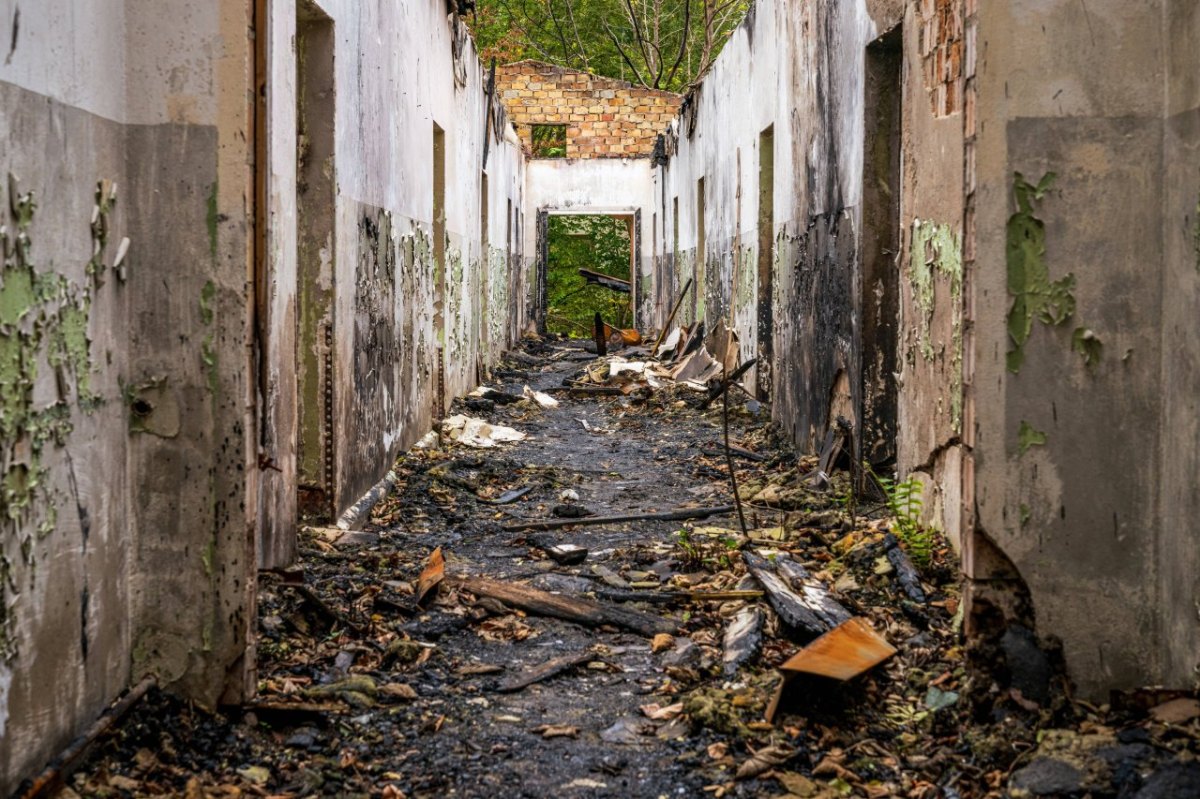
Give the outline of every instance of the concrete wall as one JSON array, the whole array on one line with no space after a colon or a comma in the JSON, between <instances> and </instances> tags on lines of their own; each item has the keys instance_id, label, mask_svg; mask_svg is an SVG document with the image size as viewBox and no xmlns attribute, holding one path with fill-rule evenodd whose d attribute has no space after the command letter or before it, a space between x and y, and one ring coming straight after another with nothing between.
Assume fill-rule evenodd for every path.
<instances>
[{"instance_id":1,"label":"concrete wall","mask_svg":"<svg viewBox=\"0 0 1200 799\"><path fill-rule=\"evenodd\" d=\"M426 433L448 400L476 385L482 369L512 342L524 323L526 284L522 254L524 157L499 101L492 105L487 164L488 226L486 243L480 235L484 132L488 112L485 75L463 24L446 18L444 3L433 1L368 8L357 3L323 0L302 13L298 55L290 45L298 20L288 4L276 5L272 18L270 199L273 283L281 304L300 302L299 371L315 374L299 398L300 420L289 398L279 397L280 419L299 428L301 464L280 463L282 484L293 482L289 470L318 496L308 509L325 516L339 514L383 477L396 454ZM333 128L333 141L308 181L301 175L302 193L321 173L334 176L328 204L313 208L312 216L333 219L309 252L304 249L306 220L296 201L297 107ZM326 96L297 99L297 63L310 48L319 61L321 44L305 49L307 24L332 26L334 75ZM445 241L434 242L434 125L444 132ZM311 284L315 312L305 313L305 290ZM315 453L306 474L305 446ZM280 502L278 517L289 518L289 510ZM278 374L286 374L286 345Z\"/></svg>"},{"instance_id":2,"label":"concrete wall","mask_svg":"<svg viewBox=\"0 0 1200 799\"><path fill-rule=\"evenodd\" d=\"M656 172L656 206L663 220L655 246L659 321L690 276L703 290L684 304L681 320L724 318L740 331L743 358L759 357L760 364L746 382L773 400L773 412L804 448L815 448L838 414L857 422L874 391L862 370L881 355L884 332L891 337L888 367L875 370L892 385L890 438L899 437L888 449L901 475L923 479L928 520L957 538L960 520L958 440L961 427L961 327L962 131L961 102L950 102L962 77L922 66L929 60L945 64L962 36L942 3L762 2L734 35L704 82L690 95L667 137L668 164ZM868 94L868 47L893 30L898 64L884 95ZM868 142L886 101L897 103L902 136L894 142ZM861 233L887 215L895 243L871 241L865 252ZM870 320L874 305L890 329L880 332ZM702 226L705 239L703 256L696 253ZM878 197L895 198L895 206L883 208ZM863 274L863 257L871 257L871 271ZM866 424L868 444L878 435Z\"/></svg>"},{"instance_id":3,"label":"concrete wall","mask_svg":"<svg viewBox=\"0 0 1200 799\"><path fill-rule=\"evenodd\" d=\"M509 112L527 152L532 153L532 126L546 124L565 126L567 159L647 157L652 153L657 136L678 111L682 98L674 93L646 88L620 81L537 61L528 60L498 67L497 89Z\"/></svg>"},{"instance_id":4,"label":"concrete wall","mask_svg":"<svg viewBox=\"0 0 1200 799\"><path fill-rule=\"evenodd\" d=\"M45 763L133 681L152 673L161 684L205 705L239 701L254 690L252 626L257 568L286 565L294 554L299 485L313 444L327 513L338 513L383 477L398 452L429 429L442 403L474 386L482 369L515 339L526 320L527 265L522 255L525 157L500 104L487 105L483 72L464 28L438 0L376 8L350 2L252 3L245 0L104 0L96 3L0 1L0 124L7 134L0 167L0 520L0 795ZM434 218L434 123L444 130L444 206ZM483 155L489 113L486 209Z\"/></svg>"},{"instance_id":5,"label":"concrete wall","mask_svg":"<svg viewBox=\"0 0 1200 799\"><path fill-rule=\"evenodd\" d=\"M0 794L60 749L128 683L148 671L205 703L241 696L249 684L243 658L250 626L255 476L248 350L246 190L250 182L247 92L250 70L250 13L245 2L113 0L86 4L57 0L34 4L0 1L0 123L7 141L0 158L4 265L0 328L0 464L4 482L0 563Z\"/></svg>"},{"instance_id":6,"label":"concrete wall","mask_svg":"<svg viewBox=\"0 0 1200 799\"><path fill-rule=\"evenodd\" d=\"M976 532L966 566L982 594L1005 567L1023 579L1032 600L1039 635L1060 638L1070 674L1085 697L1104 697L1108 689L1159 683L1182 687L1195 684L1200 648L1200 563L1195 520L1198 507L1196 369L1200 340L1195 323L1200 295L1196 223L1200 184L1195 39L1198 21L1194 2L1088 3L1086 11L1066 1L1031 4L978 4L977 145L968 166L977 177L973 309L976 343L970 400L977 423L974 445ZM1022 325L1023 306L1048 312ZM1011 562L997 564L996 549Z\"/></svg>"}]
</instances>

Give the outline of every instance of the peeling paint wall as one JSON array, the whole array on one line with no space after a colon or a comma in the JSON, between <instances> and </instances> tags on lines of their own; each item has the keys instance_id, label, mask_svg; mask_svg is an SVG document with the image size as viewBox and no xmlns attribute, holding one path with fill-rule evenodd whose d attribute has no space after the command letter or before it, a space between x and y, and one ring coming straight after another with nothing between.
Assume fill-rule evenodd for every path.
<instances>
[{"instance_id":1,"label":"peeling paint wall","mask_svg":"<svg viewBox=\"0 0 1200 799\"><path fill-rule=\"evenodd\" d=\"M493 99L487 146L488 228L486 239L480 232L485 125L488 117L487 77L461 20L448 16L441 0L374 6L342 0L312 0L306 13L327 19L333 30L335 75L328 104L335 143L319 168L329 170L335 184L329 252L296 250L291 243L305 226L303 203L296 205L297 118L296 53L289 44L296 33L296 11L286 3L272 7L270 200L272 287L295 298L295 275L305 275L315 257L326 259L331 325L328 342L300 312L299 364L303 372L307 361L324 375L324 358L330 359L329 387L315 386L320 403L329 391L329 412L316 408L302 389L298 400L302 441L306 425L321 425L321 443L313 455L323 515L342 513L383 477L397 454L432 429L442 380L445 402L470 389L525 325L527 281L523 254L525 161L498 95ZM446 241L434 246L433 126L445 131ZM280 535L288 536L294 512L280 502ZM296 465L280 461L282 483L294 483ZM436 331L434 307L440 300L445 329ZM444 269L445 296L437 298L439 268ZM287 397L279 397L282 414L294 413ZM435 254L444 251L444 265L435 265Z\"/></svg>"},{"instance_id":2,"label":"peeling paint wall","mask_svg":"<svg viewBox=\"0 0 1200 799\"><path fill-rule=\"evenodd\" d=\"M957 539L961 517L959 447L962 419L963 299L961 74L924 66L927 56L940 63L962 54L961 9L928 2L810 2L762 2L734 35L711 72L687 101L666 137L667 164L656 172L656 205L665 220L655 247L656 297L674 297L691 276L702 282L700 294L683 305L681 320L724 317L740 330L743 358L769 355L746 384L767 387L775 416L804 448L817 448L831 422L840 375L849 375L854 408L863 407L862 362L878 356L876 341L864 339L863 306L886 307L898 321L900 341L895 356L896 470L924 482L927 520ZM867 122L891 111L867 106L865 54L874 41L899 26L896 86L872 89L873 102L899 102L901 133L896 142L866 142ZM875 269L890 262L895 278L863 288L863 225L881 226L862 214L898 213L899 239L874 258ZM698 180L704 179L705 253L698 259ZM865 179L876 196L894 197L898 211L863 205ZM900 164L899 175L881 188L878 162ZM887 283L898 295L886 300L869 293ZM763 142L772 143L771 171L763 171ZM768 196L760 192L760 172L771 180ZM875 162L864 161L868 144Z\"/></svg>"},{"instance_id":3,"label":"peeling paint wall","mask_svg":"<svg viewBox=\"0 0 1200 799\"><path fill-rule=\"evenodd\" d=\"M0 34L7 46L0 64L0 123L7 135L0 159L0 244L4 261L0 284L0 465L3 487L0 540L0 793L7 793L76 735L132 680L149 671L203 703L241 696L248 683L243 659L253 610L246 570L253 560L254 481L250 466L254 430L249 408L246 187L249 178L246 130L250 19L246 3L224 0L201 7L184 1L109 0L84 5L58 0L35 4L0 1Z\"/></svg>"},{"instance_id":4,"label":"peeling paint wall","mask_svg":"<svg viewBox=\"0 0 1200 799\"><path fill-rule=\"evenodd\" d=\"M978 4L977 96L965 100L978 113L977 140L966 166L976 180L973 257L967 259L975 342L966 416L973 419L975 518L965 566L977 592L986 593L1001 551L1029 589L1040 637L1060 639L1069 674L1083 697L1105 699L1108 691L1152 684L1194 687L1200 665L1200 555L1195 520L1200 506L1197 362L1200 357L1200 284L1192 241L1200 181L1200 99L1194 42L1200 30L1196 3L1164 1L1136 4L1096 0L1083 5L1064 1L1030 5Z\"/></svg>"}]
</instances>

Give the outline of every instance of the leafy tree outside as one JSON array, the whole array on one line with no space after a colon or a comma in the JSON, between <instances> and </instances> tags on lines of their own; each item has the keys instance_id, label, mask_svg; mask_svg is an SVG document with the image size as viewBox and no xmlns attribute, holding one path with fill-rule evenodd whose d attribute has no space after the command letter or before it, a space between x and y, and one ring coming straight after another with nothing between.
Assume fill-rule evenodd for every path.
<instances>
[{"instance_id":1,"label":"leafy tree outside","mask_svg":"<svg viewBox=\"0 0 1200 799\"><path fill-rule=\"evenodd\" d=\"M478 0L474 16L469 20L483 59L506 63L531 58L626 81L655 89L685 92L702 78L750 7L752 0Z\"/></svg>"},{"instance_id":2,"label":"leafy tree outside","mask_svg":"<svg viewBox=\"0 0 1200 799\"><path fill-rule=\"evenodd\" d=\"M548 231L547 289L547 331L575 337L592 337L594 313L599 312L606 323L619 328L633 328L631 295L588 283L577 271L582 268L625 280L630 278L630 238L626 219L617 217L561 215L550 217Z\"/></svg>"}]
</instances>

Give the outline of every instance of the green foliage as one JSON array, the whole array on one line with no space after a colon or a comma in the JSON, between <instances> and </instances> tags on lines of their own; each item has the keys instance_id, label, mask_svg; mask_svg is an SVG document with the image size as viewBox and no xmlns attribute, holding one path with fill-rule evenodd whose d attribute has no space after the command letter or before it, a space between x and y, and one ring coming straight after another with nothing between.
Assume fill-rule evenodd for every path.
<instances>
[{"instance_id":1,"label":"green foliage","mask_svg":"<svg viewBox=\"0 0 1200 799\"><path fill-rule=\"evenodd\" d=\"M892 531L903 544L914 564L921 568L928 567L931 561L934 547L934 531L921 523L920 515L923 504L922 499L922 483L914 478L898 481L884 477L876 476L877 481L884 491L888 508L893 517Z\"/></svg>"},{"instance_id":2,"label":"green foliage","mask_svg":"<svg viewBox=\"0 0 1200 799\"><path fill-rule=\"evenodd\" d=\"M525 0L478 0L476 13L468 18L483 59L507 63L529 58L550 62L658 89L683 92L705 73L751 5L748 0Z\"/></svg>"},{"instance_id":3,"label":"green foliage","mask_svg":"<svg viewBox=\"0 0 1200 799\"><path fill-rule=\"evenodd\" d=\"M698 539L688 527L675 532L675 542L680 551L680 561L690 568L704 568L714 571L726 570L732 567L732 553L740 549L742 541L732 536L707 536Z\"/></svg>"},{"instance_id":4,"label":"green foliage","mask_svg":"<svg viewBox=\"0 0 1200 799\"><path fill-rule=\"evenodd\" d=\"M532 125L532 148L534 157L543 158L565 158L567 154L566 141L566 125Z\"/></svg>"},{"instance_id":5,"label":"green foliage","mask_svg":"<svg viewBox=\"0 0 1200 799\"><path fill-rule=\"evenodd\" d=\"M577 270L583 268L626 280L630 277L630 239L626 221L615 216L550 216L548 231L547 329L551 332L587 338L592 336L594 314L599 312L607 323L618 328L629 328L634 325L630 295L587 283Z\"/></svg>"}]
</instances>

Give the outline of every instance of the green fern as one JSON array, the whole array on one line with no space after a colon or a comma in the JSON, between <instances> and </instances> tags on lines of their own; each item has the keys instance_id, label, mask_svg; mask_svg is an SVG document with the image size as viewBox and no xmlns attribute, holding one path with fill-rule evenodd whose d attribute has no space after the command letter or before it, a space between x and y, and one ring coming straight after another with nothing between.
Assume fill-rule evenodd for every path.
<instances>
[{"instance_id":1,"label":"green fern","mask_svg":"<svg viewBox=\"0 0 1200 799\"><path fill-rule=\"evenodd\" d=\"M884 492L889 510L893 517L892 531L903 544L914 564L921 568L928 567L931 562L934 548L934 531L921 523L920 518L922 506L922 483L911 477L903 481L875 476Z\"/></svg>"}]
</instances>

